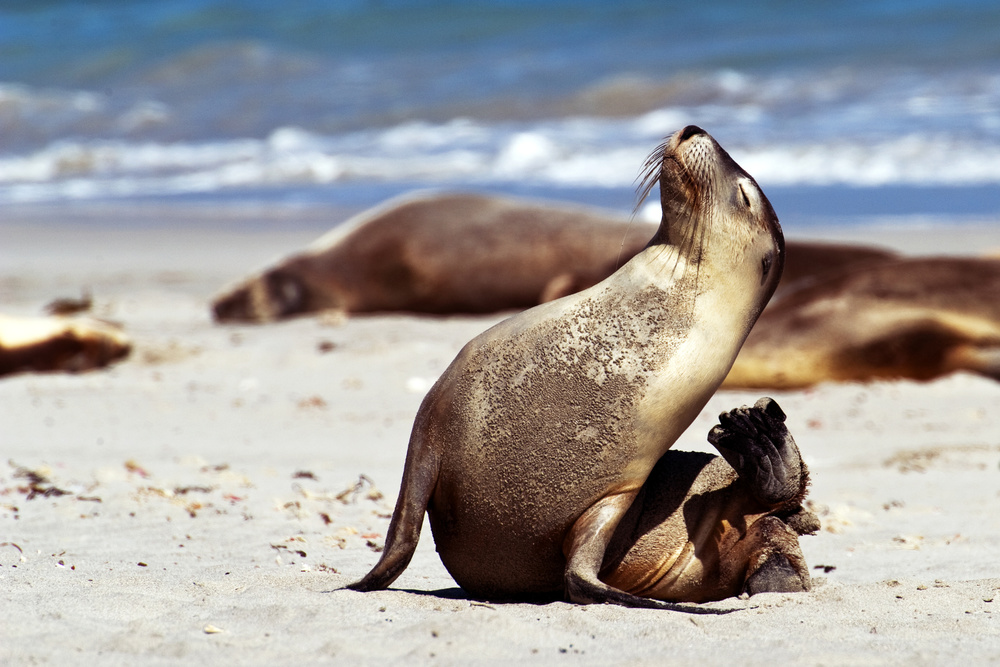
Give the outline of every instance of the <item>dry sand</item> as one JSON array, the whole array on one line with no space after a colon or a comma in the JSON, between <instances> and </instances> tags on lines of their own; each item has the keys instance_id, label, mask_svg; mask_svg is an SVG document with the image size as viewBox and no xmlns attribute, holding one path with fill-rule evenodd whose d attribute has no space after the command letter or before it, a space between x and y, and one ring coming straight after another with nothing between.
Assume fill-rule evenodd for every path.
<instances>
[{"instance_id":1,"label":"dry sand","mask_svg":"<svg viewBox=\"0 0 1000 667\"><path fill-rule=\"evenodd\" d=\"M42 213L10 215L0 225L0 309L13 314L37 314L48 300L92 289L97 315L121 321L137 343L130 359L108 371L78 375L17 376L0 383L0 664L141 664L468 663L677 664L693 657L700 664L981 664L1000 661L1000 384L967 375L925 384L824 385L805 392L774 392L813 474L812 494L825 530L801 543L815 576L812 593L725 600L708 606L734 613L707 616L573 604L483 604L466 599L440 564L428 529L412 564L389 591L365 594L335 589L363 575L377 558L398 486L410 424L424 392L467 340L501 318L364 317L342 322L308 318L266 327L218 327L208 319L207 298L227 283L318 236L323 225L291 224L267 210L249 232L225 224L201 225L216 213L128 212L140 226L92 219L56 225ZM829 231L828 238L874 240L909 251L1000 249L1000 232L995 225L942 232ZM710 451L704 437L720 411L754 401L761 392L720 392L675 447Z\"/></svg>"}]
</instances>

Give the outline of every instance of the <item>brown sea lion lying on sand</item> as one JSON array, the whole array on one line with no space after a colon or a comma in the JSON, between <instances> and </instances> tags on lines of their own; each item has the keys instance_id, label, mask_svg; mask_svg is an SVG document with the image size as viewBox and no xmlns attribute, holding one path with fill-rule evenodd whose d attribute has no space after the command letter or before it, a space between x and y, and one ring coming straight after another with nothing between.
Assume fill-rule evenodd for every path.
<instances>
[{"instance_id":1,"label":"brown sea lion lying on sand","mask_svg":"<svg viewBox=\"0 0 1000 667\"><path fill-rule=\"evenodd\" d=\"M0 376L17 373L53 371L78 372L106 366L128 355L131 349L131 342L119 327L96 319L55 316L45 317L16 317L0 315Z\"/></svg>"},{"instance_id":2,"label":"brown sea lion lying on sand","mask_svg":"<svg viewBox=\"0 0 1000 667\"><path fill-rule=\"evenodd\" d=\"M912 258L880 263L847 272L803 288L772 303L758 320L723 386L730 387L802 388L824 381L863 381L904 378L927 381L955 371L969 371L1000 380L1000 260L965 258Z\"/></svg>"},{"instance_id":3,"label":"brown sea lion lying on sand","mask_svg":"<svg viewBox=\"0 0 1000 667\"><path fill-rule=\"evenodd\" d=\"M232 287L216 298L211 309L219 322L268 322L329 309L354 313L397 311L439 314L483 313L526 308L585 289L606 278L647 245L658 225L629 220L610 212L565 204L470 194L415 194L400 197L356 216L300 252ZM788 242L785 270L777 295L800 283L852 265L862 265L895 257L890 251L862 246L801 242Z\"/></svg>"},{"instance_id":4,"label":"brown sea lion lying on sand","mask_svg":"<svg viewBox=\"0 0 1000 667\"><path fill-rule=\"evenodd\" d=\"M316 241L309 248L248 279L216 298L211 309L219 322L269 322L297 315L333 309L351 313L398 311L438 314L484 313L527 308L600 282L646 245L656 226L630 225L605 212L568 205L555 206L532 201L467 194L422 194L404 196L359 214Z\"/></svg>"}]
</instances>

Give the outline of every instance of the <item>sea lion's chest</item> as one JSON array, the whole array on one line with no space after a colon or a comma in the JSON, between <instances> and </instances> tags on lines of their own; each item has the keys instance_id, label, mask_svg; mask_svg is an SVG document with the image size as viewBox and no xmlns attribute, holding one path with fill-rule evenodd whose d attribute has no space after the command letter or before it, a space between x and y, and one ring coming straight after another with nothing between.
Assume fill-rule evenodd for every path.
<instances>
[{"instance_id":1,"label":"sea lion's chest","mask_svg":"<svg viewBox=\"0 0 1000 667\"><path fill-rule=\"evenodd\" d=\"M624 292L607 286L573 302L552 316L535 318L521 326L511 326L480 342L465 364L456 386L453 441L468 443L481 464L492 470L514 466L531 474L583 466L599 476L604 471L620 470L635 454L637 416L648 391L684 343L694 315L691 301L682 297L680 285L668 290L649 284L641 289Z\"/></svg>"}]
</instances>

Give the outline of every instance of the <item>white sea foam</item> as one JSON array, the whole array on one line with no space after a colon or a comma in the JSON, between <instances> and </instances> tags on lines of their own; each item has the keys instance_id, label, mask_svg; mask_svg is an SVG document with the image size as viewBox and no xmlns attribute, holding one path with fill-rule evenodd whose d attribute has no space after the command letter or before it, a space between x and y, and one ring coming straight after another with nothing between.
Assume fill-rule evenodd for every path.
<instances>
[{"instance_id":1,"label":"white sea foam","mask_svg":"<svg viewBox=\"0 0 1000 667\"><path fill-rule=\"evenodd\" d=\"M0 83L0 111L10 115L30 116L34 114L59 112L63 113L72 112L80 114L93 114L104 110L106 105L103 97L95 93L87 91L67 91L52 89L35 88L15 83Z\"/></svg>"},{"instance_id":2,"label":"white sea foam","mask_svg":"<svg viewBox=\"0 0 1000 667\"><path fill-rule=\"evenodd\" d=\"M734 153L740 163L761 182L779 185L825 185L842 184L859 186L910 185L976 185L1000 183L1000 146L975 144L934 137L911 135L880 142L833 142L790 146L750 147Z\"/></svg>"},{"instance_id":3,"label":"white sea foam","mask_svg":"<svg viewBox=\"0 0 1000 667\"><path fill-rule=\"evenodd\" d=\"M579 118L531 124L479 124L465 119L442 124L408 123L384 130L325 136L293 127L279 128L264 139L169 143L131 142L125 140L57 141L33 153L0 156L0 201L29 201L214 192L234 188L322 185L348 181L437 185L452 183L544 185L582 187L632 187L645 158L666 133L688 122L682 111L666 109L629 120ZM726 145L733 157L765 185L963 185L1000 183L1000 145L948 136L913 134L876 140L774 141Z\"/></svg>"}]
</instances>

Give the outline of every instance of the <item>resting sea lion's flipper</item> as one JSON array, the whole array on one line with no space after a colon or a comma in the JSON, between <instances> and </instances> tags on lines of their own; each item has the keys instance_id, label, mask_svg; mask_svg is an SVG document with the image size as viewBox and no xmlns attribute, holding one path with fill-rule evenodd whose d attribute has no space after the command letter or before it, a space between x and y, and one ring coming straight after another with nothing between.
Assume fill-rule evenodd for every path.
<instances>
[{"instance_id":1,"label":"resting sea lion's flipper","mask_svg":"<svg viewBox=\"0 0 1000 667\"><path fill-rule=\"evenodd\" d=\"M437 482L440 460L439 455L423 440L416 442L411 438L399 494L387 534L384 548L380 559L373 569L360 580L345 587L356 591L368 591L385 589L397 578L408 565L417 546L426 510Z\"/></svg>"},{"instance_id":2,"label":"resting sea lion's flipper","mask_svg":"<svg viewBox=\"0 0 1000 667\"><path fill-rule=\"evenodd\" d=\"M708 439L750 488L754 496L768 507L777 508L784 506L792 507L802 502L808 482L808 473L795 442L784 424L785 415L774 399L762 398L752 407L742 407L720 415L720 423L709 432Z\"/></svg>"}]
</instances>

